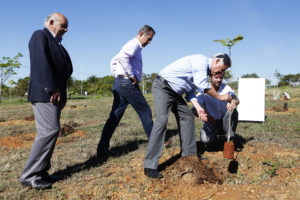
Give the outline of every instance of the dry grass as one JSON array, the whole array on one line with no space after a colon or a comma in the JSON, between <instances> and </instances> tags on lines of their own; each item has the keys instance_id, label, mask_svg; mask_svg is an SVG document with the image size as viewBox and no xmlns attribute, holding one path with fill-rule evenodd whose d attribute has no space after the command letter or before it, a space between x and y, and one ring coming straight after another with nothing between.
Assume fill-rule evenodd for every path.
<instances>
[{"instance_id":1,"label":"dry grass","mask_svg":"<svg viewBox=\"0 0 300 200\"><path fill-rule=\"evenodd\" d=\"M22 187L18 181L28 156L35 130L34 122L23 120L33 114L30 103L0 105L0 150L0 199L222 199L225 194L232 199L299 199L300 175L299 147L300 143L300 114L297 110L300 106L300 101L289 101L288 104L292 111L285 113L266 112L267 118L266 123L240 123L237 132L237 147L235 163L230 162L222 157L222 145L207 149L198 144L199 154L208 159L202 162L215 173L218 179L222 179L223 184L215 184L207 182L199 184L193 182L193 174L198 170L184 172L185 168L179 169L175 166L182 166L183 161L178 156L180 146L178 137L177 126L174 118L171 114L168 124L168 135L172 141L171 147L164 150L160 167L166 178L160 181L151 180L143 175L143 159L147 145L147 140L138 117L134 110L129 106L119 126L116 130L111 141L111 149L119 153L117 157L111 157L106 160L100 160L95 157L96 149L102 129L111 109L112 97L95 98L89 99L78 99L70 100L63 111L61 122L71 125L77 130L76 134L71 134L59 139L52 158L52 167L49 174L66 175L65 179L54 184L52 190L38 191ZM267 97L266 109L270 109L274 106L282 106L285 101L274 101ZM199 133L203 123L196 119L196 136L199 141ZM300 88L288 91L292 97L300 97ZM147 99L153 111L153 101L152 96L148 94ZM15 146L7 145L9 139L15 142ZM228 170L236 170L229 174ZM271 89L266 92L272 94Z\"/></svg>"}]
</instances>

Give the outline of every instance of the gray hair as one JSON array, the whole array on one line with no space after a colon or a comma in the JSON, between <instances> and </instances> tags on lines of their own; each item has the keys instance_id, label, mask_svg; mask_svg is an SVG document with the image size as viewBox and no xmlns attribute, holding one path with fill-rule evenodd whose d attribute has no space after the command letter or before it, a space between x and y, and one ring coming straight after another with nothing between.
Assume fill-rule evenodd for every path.
<instances>
[{"instance_id":1,"label":"gray hair","mask_svg":"<svg viewBox=\"0 0 300 200\"><path fill-rule=\"evenodd\" d=\"M145 35L146 35L146 36L150 34L150 32L153 32L153 35L155 35L155 31L152 27L148 25L144 25L139 31L138 33L142 33L141 32Z\"/></svg>"},{"instance_id":2,"label":"gray hair","mask_svg":"<svg viewBox=\"0 0 300 200\"><path fill-rule=\"evenodd\" d=\"M46 27L47 29L48 25L49 20L50 22L51 15L47 16L44 22L44 27Z\"/></svg>"},{"instance_id":3,"label":"gray hair","mask_svg":"<svg viewBox=\"0 0 300 200\"><path fill-rule=\"evenodd\" d=\"M57 20L57 14L55 13L52 14L46 17L45 21L44 22L44 27L48 28L48 27L50 20L54 20L55 23Z\"/></svg>"},{"instance_id":4,"label":"gray hair","mask_svg":"<svg viewBox=\"0 0 300 200\"><path fill-rule=\"evenodd\" d=\"M221 59L224 65L228 66L226 67L231 67L231 58L225 53L218 53L216 54L211 58L216 59Z\"/></svg>"}]
</instances>

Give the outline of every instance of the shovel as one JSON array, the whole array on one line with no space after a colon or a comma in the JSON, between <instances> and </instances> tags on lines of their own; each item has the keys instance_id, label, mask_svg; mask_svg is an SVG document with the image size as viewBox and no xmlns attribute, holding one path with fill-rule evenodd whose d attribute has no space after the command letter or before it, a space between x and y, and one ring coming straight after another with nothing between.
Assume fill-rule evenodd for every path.
<instances>
[{"instance_id":1,"label":"shovel","mask_svg":"<svg viewBox=\"0 0 300 200\"><path fill-rule=\"evenodd\" d=\"M231 141L230 143L230 136L231 122L231 118L232 112L230 112L229 116L228 125L227 140L224 144L224 149L223 154L224 158L233 159L234 157L234 143Z\"/></svg>"}]
</instances>

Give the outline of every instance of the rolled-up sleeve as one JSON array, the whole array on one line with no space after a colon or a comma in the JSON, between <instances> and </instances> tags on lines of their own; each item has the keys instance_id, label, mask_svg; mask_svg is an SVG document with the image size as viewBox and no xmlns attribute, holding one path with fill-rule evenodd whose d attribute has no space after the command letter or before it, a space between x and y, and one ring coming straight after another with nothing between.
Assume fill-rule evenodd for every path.
<instances>
[{"instance_id":1,"label":"rolled-up sleeve","mask_svg":"<svg viewBox=\"0 0 300 200\"><path fill-rule=\"evenodd\" d=\"M188 101L197 100L195 93L195 89L192 90L186 93L186 95L185 99Z\"/></svg>"}]
</instances>

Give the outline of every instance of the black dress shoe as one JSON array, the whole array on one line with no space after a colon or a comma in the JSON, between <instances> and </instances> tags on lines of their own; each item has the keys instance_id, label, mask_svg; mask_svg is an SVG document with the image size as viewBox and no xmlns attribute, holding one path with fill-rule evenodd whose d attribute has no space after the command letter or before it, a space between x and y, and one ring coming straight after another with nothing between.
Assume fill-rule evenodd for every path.
<instances>
[{"instance_id":1,"label":"black dress shoe","mask_svg":"<svg viewBox=\"0 0 300 200\"><path fill-rule=\"evenodd\" d=\"M116 157L118 154L117 153L106 148L101 148L101 149L97 151L97 157L101 157L105 158L112 157Z\"/></svg>"},{"instance_id":2,"label":"black dress shoe","mask_svg":"<svg viewBox=\"0 0 300 200\"><path fill-rule=\"evenodd\" d=\"M28 181L23 181L20 183L24 186L28 186L35 189L50 189L52 184L52 183L45 181L41 179L42 180Z\"/></svg>"},{"instance_id":3,"label":"black dress shoe","mask_svg":"<svg viewBox=\"0 0 300 200\"><path fill-rule=\"evenodd\" d=\"M163 175L158 172L159 171L155 169L145 168L144 169L144 174L149 177L157 179L159 179L163 178Z\"/></svg>"}]
</instances>

